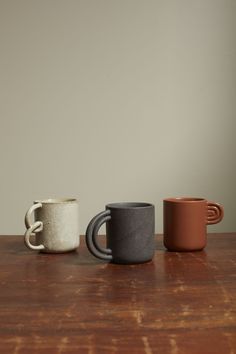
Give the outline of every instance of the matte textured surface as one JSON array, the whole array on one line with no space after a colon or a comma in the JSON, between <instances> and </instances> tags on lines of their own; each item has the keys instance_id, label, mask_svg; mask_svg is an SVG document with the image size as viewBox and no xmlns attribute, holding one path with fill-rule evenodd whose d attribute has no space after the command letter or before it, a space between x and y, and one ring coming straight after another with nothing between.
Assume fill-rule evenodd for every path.
<instances>
[{"instance_id":1,"label":"matte textured surface","mask_svg":"<svg viewBox=\"0 0 236 354\"><path fill-rule=\"evenodd\" d=\"M106 205L106 211L101 212L90 221L86 231L86 243L88 248L93 255L103 260L109 260L113 263L122 264L135 264L147 262L153 259L155 247L154 243L155 225L155 209L154 205L147 203L127 202L125 203L115 203ZM106 220L106 225L107 249L102 250L97 241L97 235L100 227Z\"/></svg>"},{"instance_id":2,"label":"matte textured surface","mask_svg":"<svg viewBox=\"0 0 236 354\"><path fill-rule=\"evenodd\" d=\"M31 252L25 248L22 237L0 237L0 352L4 353L45 353L49 354L62 353L105 353L109 354L118 353L205 354L236 354L236 233L233 234L212 234L208 236L208 245L204 252L188 253L169 253L163 250L161 235L156 238L156 251L153 262L129 266L109 264L93 257L86 249L83 237L78 252L54 255Z\"/></svg>"},{"instance_id":3,"label":"matte textured surface","mask_svg":"<svg viewBox=\"0 0 236 354\"><path fill-rule=\"evenodd\" d=\"M58 253L76 250L79 245L79 210L78 201L75 199L46 199L48 200L37 201L30 207L25 216L25 225L27 229L25 236L25 243L27 247L33 250L40 250L46 253ZM29 239L34 232L35 234L35 243L33 246ZM29 219L35 219L34 222Z\"/></svg>"}]
</instances>

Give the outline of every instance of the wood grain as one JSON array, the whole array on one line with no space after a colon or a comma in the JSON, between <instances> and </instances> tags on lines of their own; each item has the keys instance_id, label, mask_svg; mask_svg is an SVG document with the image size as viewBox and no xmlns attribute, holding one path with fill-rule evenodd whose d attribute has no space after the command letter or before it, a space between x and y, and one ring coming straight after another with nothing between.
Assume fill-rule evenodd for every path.
<instances>
[{"instance_id":1,"label":"wood grain","mask_svg":"<svg viewBox=\"0 0 236 354\"><path fill-rule=\"evenodd\" d=\"M162 236L156 236L156 251L154 261L140 265L120 265L110 264L96 259L88 253L83 239L77 252L55 255L35 253L26 249L21 236L0 236L0 354L11 353L17 354L28 353L86 353L91 354L100 353L185 354L232 354L236 353L236 234L209 234L208 239L208 247L203 252L187 253L166 252L162 245Z\"/></svg>"}]
</instances>

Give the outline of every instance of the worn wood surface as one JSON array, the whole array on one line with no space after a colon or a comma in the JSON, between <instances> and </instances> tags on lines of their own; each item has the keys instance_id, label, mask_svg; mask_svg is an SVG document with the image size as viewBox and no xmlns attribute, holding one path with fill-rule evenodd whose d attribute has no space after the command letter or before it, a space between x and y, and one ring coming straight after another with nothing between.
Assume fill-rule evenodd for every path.
<instances>
[{"instance_id":1,"label":"worn wood surface","mask_svg":"<svg viewBox=\"0 0 236 354\"><path fill-rule=\"evenodd\" d=\"M127 266L108 264L95 258L87 252L83 238L78 252L54 255L34 253L25 248L22 237L0 237L0 354L45 353L86 353L90 354L101 353L140 353L202 354L206 353L227 354L236 354L236 233L234 234L212 234L208 236L208 246L205 251L193 253L169 253L164 250L161 236L157 236L156 245L157 250L153 262L141 265Z\"/></svg>"}]
</instances>

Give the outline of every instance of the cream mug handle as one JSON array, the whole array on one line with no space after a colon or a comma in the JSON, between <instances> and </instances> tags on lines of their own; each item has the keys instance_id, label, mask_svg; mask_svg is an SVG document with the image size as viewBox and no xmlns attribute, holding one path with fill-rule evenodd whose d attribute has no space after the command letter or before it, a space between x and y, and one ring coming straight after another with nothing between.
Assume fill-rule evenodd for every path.
<instances>
[{"instance_id":1,"label":"cream mug handle","mask_svg":"<svg viewBox=\"0 0 236 354\"><path fill-rule=\"evenodd\" d=\"M30 219L32 214L37 208L41 208L42 206L42 204L41 203L37 203L30 207L25 216L25 225L27 229L24 236L24 240L25 244L29 249L36 250L40 250L45 249L45 246L43 244L37 245L35 245L31 244L30 240L30 236L34 235L34 231L36 233L42 231L43 229L43 224L41 221L37 221L32 224L31 223Z\"/></svg>"}]
</instances>

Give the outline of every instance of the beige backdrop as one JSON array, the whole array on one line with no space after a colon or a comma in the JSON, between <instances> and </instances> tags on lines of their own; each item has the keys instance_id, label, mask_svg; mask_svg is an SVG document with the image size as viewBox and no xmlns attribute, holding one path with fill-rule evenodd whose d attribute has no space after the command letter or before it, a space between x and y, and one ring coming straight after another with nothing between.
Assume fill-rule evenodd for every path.
<instances>
[{"instance_id":1,"label":"beige backdrop","mask_svg":"<svg viewBox=\"0 0 236 354\"><path fill-rule=\"evenodd\" d=\"M235 153L236 149L236 74L236 0L106 0L0 0L0 166L1 170L0 199L0 234L20 234L24 231L23 214L34 199L52 196L77 196L80 202L81 234L92 216L103 209L106 202L119 201L147 201L155 203L157 216L156 230L162 233L162 201L163 197L187 195L198 196L221 202L225 207L225 217L223 223L208 228L209 231L236 231L235 191L236 179Z\"/></svg>"}]
</instances>

